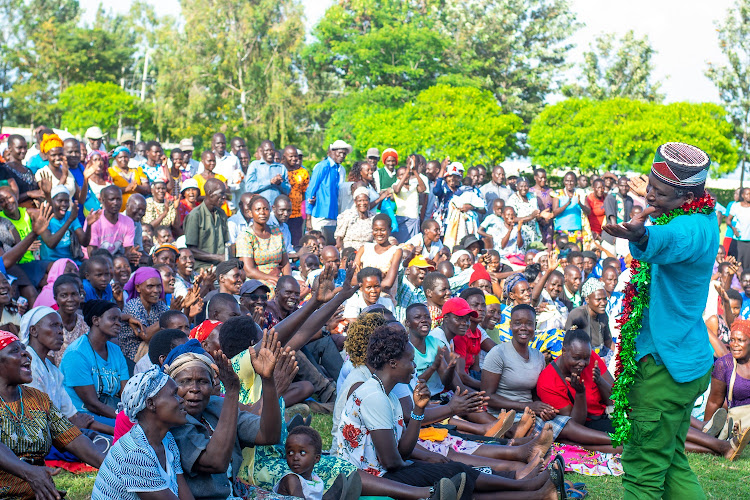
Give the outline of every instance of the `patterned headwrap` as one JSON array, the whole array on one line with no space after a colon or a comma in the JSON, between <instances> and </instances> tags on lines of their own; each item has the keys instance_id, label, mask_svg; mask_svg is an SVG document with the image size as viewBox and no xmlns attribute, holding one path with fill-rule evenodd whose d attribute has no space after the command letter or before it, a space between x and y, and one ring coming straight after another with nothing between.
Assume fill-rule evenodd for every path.
<instances>
[{"instance_id":1,"label":"patterned headwrap","mask_svg":"<svg viewBox=\"0 0 750 500\"><path fill-rule=\"evenodd\" d=\"M221 322L214 320L204 320L202 323L193 328L190 332L190 338L198 340L199 342L203 342L213 331L216 327L222 324Z\"/></svg>"},{"instance_id":2,"label":"patterned headwrap","mask_svg":"<svg viewBox=\"0 0 750 500\"><path fill-rule=\"evenodd\" d=\"M503 292L506 299L509 298L510 294L518 283L523 282L527 282L526 278L520 273L516 273L506 278L504 287Z\"/></svg>"},{"instance_id":3,"label":"patterned headwrap","mask_svg":"<svg viewBox=\"0 0 750 500\"><path fill-rule=\"evenodd\" d=\"M58 147L63 148L63 142L60 137L56 134L45 134L39 146L40 151L45 154L54 148Z\"/></svg>"},{"instance_id":4,"label":"patterned headwrap","mask_svg":"<svg viewBox=\"0 0 750 500\"><path fill-rule=\"evenodd\" d=\"M696 147L685 143L671 142L660 145L657 149L652 166L651 173L662 182L678 188L698 186L705 184L711 161L707 153Z\"/></svg>"},{"instance_id":5,"label":"patterned headwrap","mask_svg":"<svg viewBox=\"0 0 750 500\"><path fill-rule=\"evenodd\" d=\"M591 277L584 283L581 289L581 295L585 298L599 290L604 290L605 286L603 282L598 279Z\"/></svg>"},{"instance_id":6,"label":"patterned headwrap","mask_svg":"<svg viewBox=\"0 0 750 500\"><path fill-rule=\"evenodd\" d=\"M0 330L0 350L2 350L12 343L19 340L19 338L11 332Z\"/></svg>"},{"instance_id":7,"label":"patterned headwrap","mask_svg":"<svg viewBox=\"0 0 750 500\"><path fill-rule=\"evenodd\" d=\"M389 157L394 157L398 163L398 154L396 150L392 148L388 148L383 151L381 159L382 162L385 163L385 160Z\"/></svg>"},{"instance_id":8,"label":"patterned headwrap","mask_svg":"<svg viewBox=\"0 0 750 500\"><path fill-rule=\"evenodd\" d=\"M88 164L91 159L94 155L99 155L102 159L102 160L105 165L105 166L109 167L109 156L106 151L98 150L92 150L92 151L88 153L85 159L85 163Z\"/></svg>"},{"instance_id":9,"label":"patterned headwrap","mask_svg":"<svg viewBox=\"0 0 750 500\"><path fill-rule=\"evenodd\" d=\"M208 370L212 385L214 380L214 361L201 346L197 339L191 339L186 343L176 347L168 354L164 361L162 368L167 375L174 378L181 371L192 366L199 366L204 367Z\"/></svg>"},{"instance_id":10,"label":"patterned headwrap","mask_svg":"<svg viewBox=\"0 0 750 500\"><path fill-rule=\"evenodd\" d=\"M156 366L152 366L149 370L133 375L122 390L121 401L118 406L119 410L124 412L131 422L136 423L138 414L146 408L147 400L155 396L164 386L169 381L170 377L164 373Z\"/></svg>"},{"instance_id":11,"label":"patterned headwrap","mask_svg":"<svg viewBox=\"0 0 750 500\"><path fill-rule=\"evenodd\" d=\"M129 299L140 297L135 285L139 285L151 278L158 278L162 285L162 289L160 297L163 301L165 298L165 293L160 273L155 269L151 267L141 267L133 273L123 288L126 293L127 291Z\"/></svg>"},{"instance_id":12,"label":"patterned headwrap","mask_svg":"<svg viewBox=\"0 0 750 500\"><path fill-rule=\"evenodd\" d=\"M737 331L743 333L745 337L750 338L750 320L746 320L738 318L733 322L731 326L730 331Z\"/></svg>"},{"instance_id":13,"label":"patterned headwrap","mask_svg":"<svg viewBox=\"0 0 750 500\"><path fill-rule=\"evenodd\" d=\"M19 338L23 344L28 344L30 336L30 327L36 325L42 319L48 315L57 312L49 306L39 306L31 309L22 316L20 324L20 334Z\"/></svg>"}]
</instances>

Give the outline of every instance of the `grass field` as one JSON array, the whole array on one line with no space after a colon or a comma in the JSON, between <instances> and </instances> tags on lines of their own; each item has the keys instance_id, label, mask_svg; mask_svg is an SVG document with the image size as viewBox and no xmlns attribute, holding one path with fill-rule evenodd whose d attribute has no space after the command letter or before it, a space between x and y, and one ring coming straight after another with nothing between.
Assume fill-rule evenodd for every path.
<instances>
[{"instance_id":1,"label":"grass field","mask_svg":"<svg viewBox=\"0 0 750 500\"><path fill-rule=\"evenodd\" d=\"M746 451L741 459L731 463L722 458L704 455L689 454L691 466L696 473L705 492L709 499L750 499L750 452ZM623 490L620 479L612 476L598 477L586 477L575 474L575 481L582 481L586 483L589 491L589 498L605 500L621 499L623 495ZM68 491L67 498L74 500L84 500L89 499L96 475L62 473L55 478L58 488ZM331 439L330 435L331 421L331 416L315 415L313 425L320 433L323 438L324 449L330 448Z\"/></svg>"}]
</instances>

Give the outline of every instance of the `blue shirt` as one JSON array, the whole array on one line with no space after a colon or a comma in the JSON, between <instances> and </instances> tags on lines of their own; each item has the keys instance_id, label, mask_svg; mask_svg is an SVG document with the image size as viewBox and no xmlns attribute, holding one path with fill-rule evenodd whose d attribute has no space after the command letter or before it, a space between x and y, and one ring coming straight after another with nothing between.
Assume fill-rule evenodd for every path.
<instances>
[{"instance_id":1,"label":"blue shirt","mask_svg":"<svg viewBox=\"0 0 750 500\"><path fill-rule=\"evenodd\" d=\"M666 225L646 227L649 237L643 249L631 241L629 247L633 257L651 264L650 302L644 312L642 328L636 341L637 361L647 355L652 355L658 364L664 364L675 381L681 383L693 381L705 375L713 365L713 353L702 316L707 300L713 266L719 244L716 215L695 214L678 216Z\"/></svg>"},{"instance_id":2,"label":"blue shirt","mask_svg":"<svg viewBox=\"0 0 750 500\"><path fill-rule=\"evenodd\" d=\"M743 292L740 293L742 300L742 305L740 315L740 319L750 319L750 298Z\"/></svg>"},{"instance_id":3,"label":"blue shirt","mask_svg":"<svg viewBox=\"0 0 750 500\"><path fill-rule=\"evenodd\" d=\"M279 194L290 194L291 186L289 182L287 169L283 165L276 163L270 165L263 160L254 160L248 167L244 183L244 190L248 193L258 194L262 196L272 205L274 201ZM282 175L282 182L277 185L271 183L271 179L277 175Z\"/></svg>"},{"instance_id":4,"label":"blue shirt","mask_svg":"<svg viewBox=\"0 0 750 500\"><path fill-rule=\"evenodd\" d=\"M314 167L306 193L306 213L311 216L320 218L331 219L336 219L338 214L338 205L339 171L340 165L336 164L329 156ZM314 205L310 203L311 198L316 197Z\"/></svg>"},{"instance_id":5,"label":"blue shirt","mask_svg":"<svg viewBox=\"0 0 750 500\"><path fill-rule=\"evenodd\" d=\"M115 396L121 391L121 382L130 379L127 364L120 347L111 342L107 341L107 359L105 360L97 353L93 349L88 339L88 335L83 335L71 343L66 349L59 366L64 376L65 388L77 411L92 413L85 407L83 402L74 389L76 387L93 385L97 395Z\"/></svg>"},{"instance_id":6,"label":"blue shirt","mask_svg":"<svg viewBox=\"0 0 750 500\"><path fill-rule=\"evenodd\" d=\"M77 218L71 224L69 228L65 233L55 248L50 248L41 239L41 244L40 255L42 260L48 260L52 261L65 258L72 259L70 247L71 243L71 231L82 228ZM62 220L53 217L49 223L49 230L53 236L63 227L70 215L70 212L67 212Z\"/></svg>"},{"instance_id":7,"label":"blue shirt","mask_svg":"<svg viewBox=\"0 0 750 500\"><path fill-rule=\"evenodd\" d=\"M291 242L291 233L287 223L280 224L277 219L273 211L270 216L268 221L268 225L278 227L282 234L283 242L285 250L288 254L294 253L295 250Z\"/></svg>"},{"instance_id":8,"label":"blue shirt","mask_svg":"<svg viewBox=\"0 0 750 500\"><path fill-rule=\"evenodd\" d=\"M35 174L38 170L49 164L49 161L42 159L41 154L37 154L37 155L31 158L26 166Z\"/></svg>"},{"instance_id":9,"label":"blue shirt","mask_svg":"<svg viewBox=\"0 0 750 500\"><path fill-rule=\"evenodd\" d=\"M84 183L84 169L83 165L79 163L76 168L69 168L69 170L73 175L77 186L82 187ZM78 220L81 225L84 224L85 219L84 210L84 206L86 204L84 201L84 204L80 204L78 212ZM87 198L93 196L92 192L89 187L89 190L87 194Z\"/></svg>"},{"instance_id":10,"label":"blue shirt","mask_svg":"<svg viewBox=\"0 0 750 500\"><path fill-rule=\"evenodd\" d=\"M114 301L112 287L109 283L104 291L101 295L96 289L95 290L89 280L83 278L83 285L85 296L85 300L97 300L97 299L110 301Z\"/></svg>"}]
</instances>

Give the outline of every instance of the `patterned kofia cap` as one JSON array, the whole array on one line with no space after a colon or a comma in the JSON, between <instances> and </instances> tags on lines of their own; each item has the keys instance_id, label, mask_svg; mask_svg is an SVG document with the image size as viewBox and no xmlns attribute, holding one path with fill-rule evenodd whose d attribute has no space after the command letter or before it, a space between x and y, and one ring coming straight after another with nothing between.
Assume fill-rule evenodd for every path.
<instances>
[{"instance_id":1,"label":"patterned kofia cap","mask_svg":"<svg viewBox=\"0 0 750 500\"><path fill-rule=\"evenodd\" d=\"M697 186L705 183L711 161L707 153L697 147L684 143L671 142L660 145L657 149L651 171L661 182L677 187L688 187Z\"/></svg>"}]
</instances>

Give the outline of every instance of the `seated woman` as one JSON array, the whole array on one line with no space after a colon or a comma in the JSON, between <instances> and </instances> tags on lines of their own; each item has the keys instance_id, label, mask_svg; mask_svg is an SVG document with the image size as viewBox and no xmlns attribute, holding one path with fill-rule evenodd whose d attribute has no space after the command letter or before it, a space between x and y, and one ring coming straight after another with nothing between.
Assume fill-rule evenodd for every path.
<instances>
[{"instance_id":1,"label":"seated woman","mask_svg":"<svg viewBox=\"0 0 750 500\"><path fill-rule=\"evenodd\" d=\"M246 278L259 280L273 290L280 275L291 275L291 268L280 228L267 224L270 217L270 206L267 200L261 196L257 195L250 200L250 207L252 215L252 224L248 225L246 231L239 236L236 242L236 256L243 260Z\"/></svg>"},{"instance_id":2,"label":"seated woman","mask_svg":"<svg viewBox=\"0 0 750 500\"><path fill-rule=\"evenodd\" d=\"M336 239L336 246L341 250L346 247L359 248L365 244L373 241L373 234L372 227L375 214L370 209L370 195L368 190L364 187L359 187L353 192L354 207L344 211L338 215L336 229L334 236Z\"/></svg>"},{"instance_id":3,"label":"seated woman","mask_svg":"<svg viewBox=\"0 0 750 500\"><path fill-rule=\"evenodd\" d=\"M187 413L187 423L171 430L180 451L182 467L186 474L187 483L196 498L224 498L247 495L242 483L235 483L234 479L243 461L243 448L279 442L281 430L281 415L273 375L281 350L276 334L265 333L258 349L251 349L250 355L255 373L261 378L263 404L260 416L238 409L240 381L226 355L220 350L214 352L212 358L192 341L172 350L164 361L164 371L177 382L179 396L184 399ZM224 388L224 397L213 396L215 383L214 364L218 366L218 377Z\"/></svg>"},{"instance_id":4,"label":"seated woman","mask_svg":"<svg viewBox=\"0 0 750 500\"><path fill-rule=\"evenodd\" d=\"M383 276L381 286L384 291L389 292L394 286L397 280L399 267L402 257L402 249L389 241L391 234L391 219L385 214L380 213L373 218L372 228L373 242L364 244L357 252L354 262L354 266L359 268L374 267L380 270Z\"/></svg>"},{"instance_id":5,"label":"seated woman","mask_svg":"<svg viewBox=\"0 0 750 500\"><path fill-rule=\"evenodd\" d=\"M89 327L84 320L83 316L78 312L81 306L81 294L82 286L80 278L76 275L72 274L64 274L55 280L53 288L54 297L56 304L57 310L61 318L63 327L63 339L62 346L53 353L53 359L56 365L60 366L63 355L71 343L89 332Z\"/></svg>"},{"instance_id":6,"label":"seated woman","mask_svg":"<svg viewBox=\"0 0 750 500\"><path fill-rule=\"evenodd\" d=\"M723 414L721 419L714 428L712 435L716 435L720 438L725 438L735 430L727 423L731 420L741 426L739 435L732 439L732 453L728 458L732 460L737 457L750 439L750 386L750 321L738 319L732 324L729 341L730 352L715 361L711 380L710 391L705 412L705 422L713 422L719 420L719 413ZM726 400L728 408L728 418L723 406ZM721 421L728 422L723 425Z\"/></svg>"},{"instance_id":7,"label":"seated woman","mask_svg":"<svg viewBox=\"0 0 750 500\"><path fill-rule=\"evenodd\" d=\"M486 357L481 376L481 388L490 398L488 405L490 412L494 414L502 410L515 410L520 413L529 408L536 414L536 431L542 430L545 422L552 423L555 439L568 441L594 450L611 453L621 452L621 448L615 451L611 446L611 442L608 434L587 428L573 420L568 416L562 415L552 405L542 402L536 394L537 381L545 366L545 360L542 353L528 344L534 339L536 314L535 309L527 304L519 304L512 309L510 321L511 341L501 343L494 347Z\"/></svg>"},{"instance_id":8,"label":"seated woman","mask_svg":"<svg viewBox=\"0 0 750 500\"><path fill-rule=\"evenodd\" d=\"M120 333L121 312L114 303L101 300L89 300L83 304L84 319L90 330L88 334L80 337L69 345L64 354L60 366L65 382L65 388L77 411L91 415L98 421L113 428L121 391L129 378L126 360L119 347L111 341Z\"/></svg>"},{"instance_id":9,"label":"seated woman","mask_svg":"<svg viewBox=\"0 0 750 500\"><path fill-rule=\"evenodd\" d=\"M140 348L142 340L147 344L150 339L160 328L158 322L161 315L169 309L165 301L165 295L161 276L157 270L151 267L141 267L133 273L123 289L129 298L125 305L123 312L141 322L143 328L139 331L134 329L129 322L123 325L118 338L119 344L125 357L129 362L129 367L133 366L147 351Z\"/></svg>"},{"instance_id":10,"label":"seated woman","mask_svg":"<svg viewBox=\"0 0 750 500\"><path fill-rule=\"evenodd\" d=\"M42 241L41 252L41 260L55 261L59 259L70 259L80 263L84 256L81 248L88 247L91 237L91 225L100 218L101 211L91 212L86 218L86 229L84 230L78 220L78 203L74 202L71 208L70 197L66 186L57 186L52 190L51 197L52 218L50 220L48 229L42 233L40 237ZM76 254L73 254L73 233L77 241Z\"/></svg>"},{"instance_id":11,"label":"seated woman","mask_svg":"<svg viewBox=\"0 0 750 500\"><path fill-rule=\"evenodd\" d=\"M362 310L369 306L380 304L393 313L394 309L393 302L390 297L381 295L383 275L379 269L372 267L366 267L357 273L357 280L360 288L344 305L343 318L351 320L356 319Z\"/></svg>"},{"instance_id":12,"label":"seated woman","mask_svg":"<svg viewBox=\"0 0 750 500\"><path fill-rule=\"evenodd\" d=\"M424 382L419 381L413 392L413 408L409 419L404 418L397 385L410 383L414 374L414 350L403 330L397 327L383 326L370 337L367 352L367 364L373 372L372 376L353 391L347 401L335 432L338 445L337 455L372 475L419 487L442 486L439 482L441 478L451 477L455 482L458 498L467 499L480 492L492 492L493 498L518 498L518 490L525 490L524 497L535 498L549 498L554 489L546 472L527 480L519 481L495 475L482 474L459 462L430 463L421 461L406 462L414 452L429 396L429 390Z\"/></svg>"},{"instance_id":13,"label":"seated woman","mask_svg":"<svg viewBox=\"0 0 750 500\"><path fill-rule=\"evenodd\" d=\"M173 427L185 424L187 416L183 398L178 395L178 388L175 382L157 367L153 367L146 372L135 375L123 389L123 412L133 422L138 423L131 430L114 444L98 472L92 493L91 500L133 500L151 498L189 500L195 499L183 474L180 451L170 431Z\"/></svg>"},{"instance_id":14,"label":"seated woman","mask_svg":"<svg viewBox=\"0 0 750 500\"><path fill-rule=\"evenodd\" d=\"M62 320L59 314L50 307L41 306L32 309L25 314L22 319L20 340L27 346L27 350L32 360L31 368L33 377L33 381L28 386L33 387L47 394L55 407L59 409L62 414L81 430L89 429L112 436L113 428L98 422L89 414L78 413L70 397L64 388L64 378L62 372L48 357L51 351L59 351L64 341Z\"/></svg>"},{"instance_id":15,"label":"seated woman","mask_svg":"<svg viewBox=\"0 0 750 500\"><path fill-rule=\"evenodd\" d=\"M60 498L48 468L44 465L44 457L48 455L53 444L59 450L73 453L83 461L94 467L99 467L104 457L93 445L52 403L48 395L27 385L32 382L32 358L17 337L9 332L0 331L0 396L3 402L3 431L0 435L0 490L5 498L29 500L36 498Z\"/></svg>"},{"instance_id":16,"label":"seated woman","mask_svg":"<svg viewBox=\"0 0 750 500\"><path fill-rule=\"evenodd\" d=\"M50 163L36 171L34 176L36 180L44 190L51 189L57 186L61 186L65 187L71 197L78 199L77 193L81 186L78 186L72 173L69 172L63 146L63 142L57 134L44 135L39 147L42 154L46 154Z\"/></svg>"},{"instance_id":17,"label":"seated woman","mask_svg":"<svg viewBox=\"0 0 750 500\"><path fill-rule=\"evenodd\" d=\"M122 190L122 200L121 211L125 210L129 198L132 194L137 193L146 196L150 195L150 188L148 178L141 167L134 169L130 169L129 164L131 156L131 152L126 146L119 146L113 153L114 162L107 172L115 185Z\"/></svg>"},{"instance_id":18,"label":"seated woman","mask_svg":"<svg viewBox=\"0 0 750 500\"><path fill-rule=\"evenodd\" d=\"M589 278L581 288L581 293L586 303L570 311L566 324L565 329L569 330L574 327L586 332L590 336L593 349L598 354L607 362L613 354L614 345L609 327L609 320L606 314L607 294L605 290L604 283L595 278Z\"/></svg>"},{"instance_id":19,"label":"seated woman","mask_svg":"<svg viewBox=\"0 0 750 500\"><path fill-rule=\"evenodd\" d=\"M64 274L78 274L79 269L75 262L69 259L58 259L49 269L47 277L47 282L38 295L33 305L35 307L43 306L54 307L56 303L54 296L53 287L57 278Z\"/></svg>"}]
</instances>

